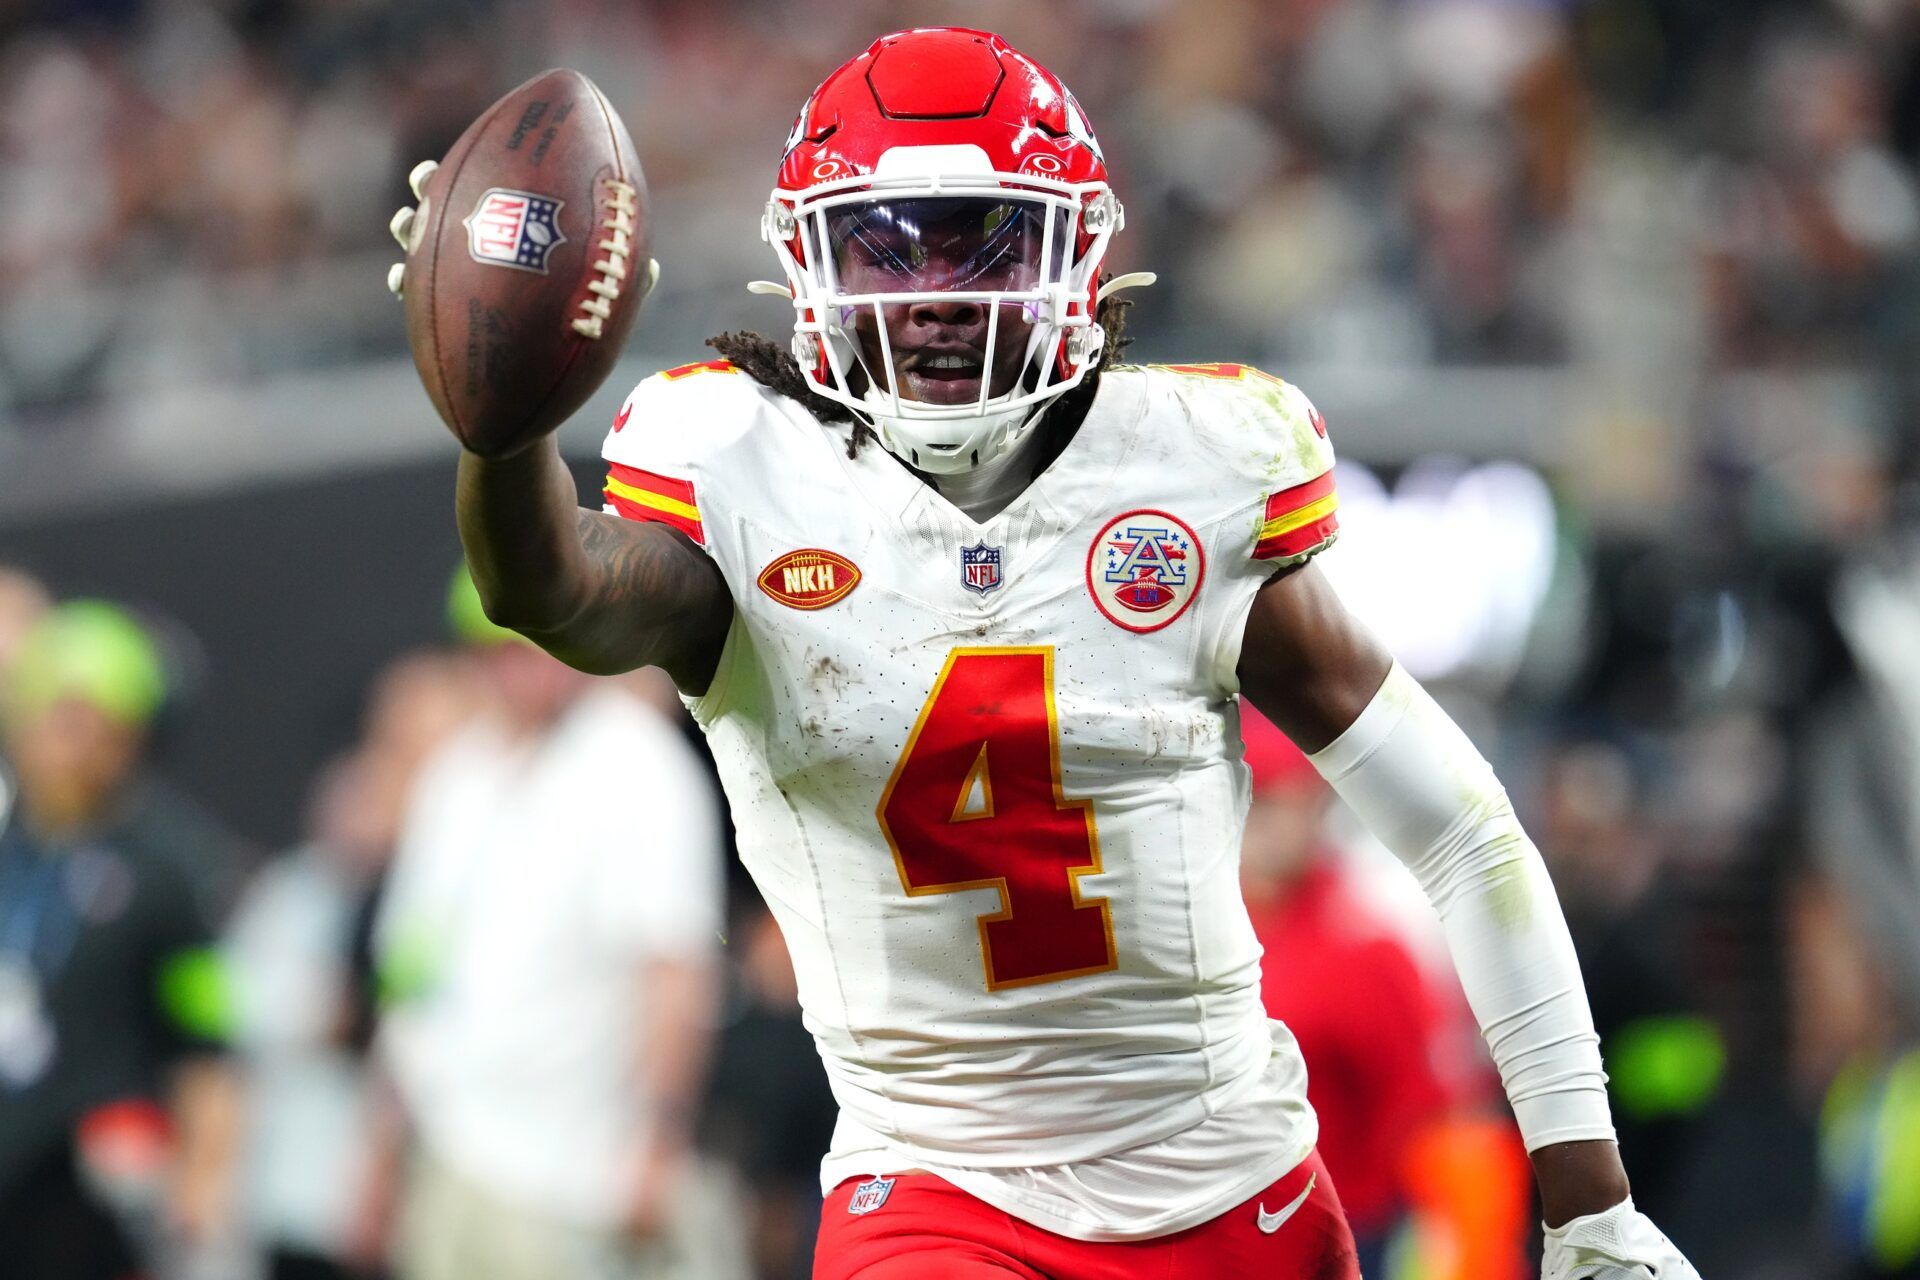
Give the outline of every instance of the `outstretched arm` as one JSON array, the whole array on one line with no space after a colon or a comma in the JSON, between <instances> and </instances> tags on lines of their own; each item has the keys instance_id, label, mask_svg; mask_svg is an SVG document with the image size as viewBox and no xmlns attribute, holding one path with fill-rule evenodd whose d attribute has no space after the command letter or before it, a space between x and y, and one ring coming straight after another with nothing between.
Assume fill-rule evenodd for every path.
<instances>
[{"instance_id":1,"label":"outstretched arm","mask_svg":"<svg viewBox=\"0 0 1920 1280\"><path fill-rule=\"evenodd\" d=\"M1550 1228L1621 1205L1630 1194L1627 1179L1611 1136L1563 1137L1568 1134L1611 1134L1597 1044L1566 925L1537 851L1523 834L1502 789L1470 743L1344 607L1319 569L1310 563L1272 579L1256 596L1245 634L1238 674L1246 696L1300 746L1376 835L1410 866L1443 917L1451 953L1522 1123Z\"/></svg>"},{"instance_id":2,"label":"outstretched arm","mask_svg":"<svg viewBox=\"0 0 1920 1280\"><path fill-rule=\"evenodd\" d=\"M646 665L659 665L688 693L702 693L713 676L732 616L731 598L718 566L683 535L662 524L629 522L578 506L573 479L550 436L509 457L488 459L463 450L459 467L457 513L460 533L482 601L491 620L520 632L569 665L596 674L613 674Z\"/></svg>"}]
</instances>

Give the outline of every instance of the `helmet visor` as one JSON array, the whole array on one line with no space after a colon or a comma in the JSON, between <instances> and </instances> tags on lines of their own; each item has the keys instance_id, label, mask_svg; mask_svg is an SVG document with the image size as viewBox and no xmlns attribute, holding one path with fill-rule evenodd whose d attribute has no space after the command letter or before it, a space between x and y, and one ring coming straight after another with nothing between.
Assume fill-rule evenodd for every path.
<instances>
[{"instance_id":1,"label":"helmet visor","mask_svg":"<svg viewBox=\"0 0 1920 1280\"><path fill-rule=\"evenodd\" d=\"M837 287L842 295L867 296L914 293L1026 293L1058 281L1064 270L1067 245L1066 212L1040 201L998 197L940 197L877 199L841 205L826 211L826 234Z\"/></svg>"}]
</instances>

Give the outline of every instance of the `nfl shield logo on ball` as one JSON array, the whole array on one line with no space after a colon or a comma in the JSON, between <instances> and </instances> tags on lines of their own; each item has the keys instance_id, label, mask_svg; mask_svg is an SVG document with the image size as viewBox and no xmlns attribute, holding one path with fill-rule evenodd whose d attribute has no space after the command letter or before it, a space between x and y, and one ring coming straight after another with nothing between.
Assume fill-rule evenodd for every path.
<instances>
[{"instance_id":1,"label":"nfl shield logo on ball","mask_svg":"<svg viewBox=\"0 0 1920 1280\"><path fill-rule=\"evenodd\" d=\"M886 1177L879 1177L857 1184L849 1203L848 1212L855 1215L866 1214L878 1209L884 1205L893 1187L895 1179Z\"/></svg>"},{"instance_id":2,"label":"nfl shield logo on ball","mask_svg":"<svg viewBox=\"0 0 1920 1280\"><path fill-rule=\"evenodd\" d=\"M960 549L963 585L973 592L984 595L1001 585L1002 548L988 546L983 543Z\"/></svg>"},{"instance_id":3,"label":"nfl shield logo on ball","mask_svg":"<svg viewBox=\"0 0 1920 1280\"><path fill-rule=\"evenodd\" d=\"M475 261L545 274L550 252L567 239L558 229L557 216L564 203L558 199L522 191L494 188L483 193L471 214L463 222L469 233L469 254Z\"/></svg>"}]
</instances>

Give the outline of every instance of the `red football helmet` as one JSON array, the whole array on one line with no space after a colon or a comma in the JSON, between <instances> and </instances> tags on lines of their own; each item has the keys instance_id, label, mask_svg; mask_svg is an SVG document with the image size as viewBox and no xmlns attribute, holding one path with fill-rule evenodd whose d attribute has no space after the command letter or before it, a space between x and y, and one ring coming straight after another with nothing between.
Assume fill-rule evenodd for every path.
<instances>
[{"instance_id":1,"label":"red football helmet","mask_svg":"<svg viewBox=\"0 0 1920 1280\"><path fill-rule=\"evenodd\" d=\"M931 27L887 35L828 77L808 100L791 132L761 230L781 261L796 311L793 351L811 387L870 421L884 445L914 467L942 474L965 470L1001 456L1052 400L1078 383L1098 360L1106 337L1095 319L1099 272L1110 237L1124 224L1098 144L1079 106L1056 77L988 32ZM971 303L985 319L985 342L909 358L906 395L889 340L886 309ZM859 391L849 375L858 367L865 375Z\"/></svg>"}]
</instances>

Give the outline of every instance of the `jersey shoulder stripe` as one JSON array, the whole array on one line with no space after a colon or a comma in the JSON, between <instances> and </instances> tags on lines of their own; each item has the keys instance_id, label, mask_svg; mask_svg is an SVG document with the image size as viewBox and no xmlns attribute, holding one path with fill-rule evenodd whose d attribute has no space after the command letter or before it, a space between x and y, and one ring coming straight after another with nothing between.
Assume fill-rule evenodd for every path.
<instances>
[{"instance_id":1,"label":"jersey shoulder stripe","mask_svg":"<svg viewBox=\"0 0 1920 1280\"><path fill-rule=\"evenodd\" d=\"M656 376L667 381L675 381L702 373L737 374L741 371L728 359L713 359L702 361L692 362L661 371Z\"/></svg>"},{"instance_id":2,"label":"jersey shoulder stripe","mask_svg":"<svg viewBox=\"0 0 1920 1280\"><path fill-rule=\"evenodd\" d=\"M739 458L730 456L764 419L769 392L727 360L705 360L661 370L640 382L623 402L602 445L602 455L609 468L602 489L604 511L627 519L667 524L711 552L707 531L709 511L704 512L694 486L701 484L710 503L724 500L724 488L717 478L738 470Z\"/></svg>"},{"instance_id":3,"label":"jersey shoulder stripe","mask_svg":"<svg viewBox=\"0 0 1920 1280\"><path fill-rule=\"evenodd\" d=\"M612 462L603 495L614 512L627 519L665 523L683 532L698 544L705 545L705 536L693 483L655 472Z\"/></svg>"},{"instance_id":4,"label":"jersey shoulder stripe","mask_svg":"<svg viewBox=\"0 0 1920 1280\"><path fill-rule=\"evenodd\" d=\"M1262 572L1302 562L1333 543L1338 530L1333 450L1324 418L1297 385L1248 365L1235 363L1147 366L1149 375L1164 379L1182 406L1200 453L1222 467L1220 491L1235 496L1245 532L1234 536L1243 554L1263 565Z\"/></svg>"},{"instance_id":5,"label":"jersey shoulder stripe","mask_svg":"<svg viewBox=\"0 0 1920 1280\"><path fill-rule=\"evenodd\" d=\"M1337 496L1333 471L1328 471L1314 479L1270 495L1266 502L1263 522L1258 532L1253 555L1255 559L1289 561L1313 554L1332 542L1338 530Z\"/></svg>"}]
</instances>

